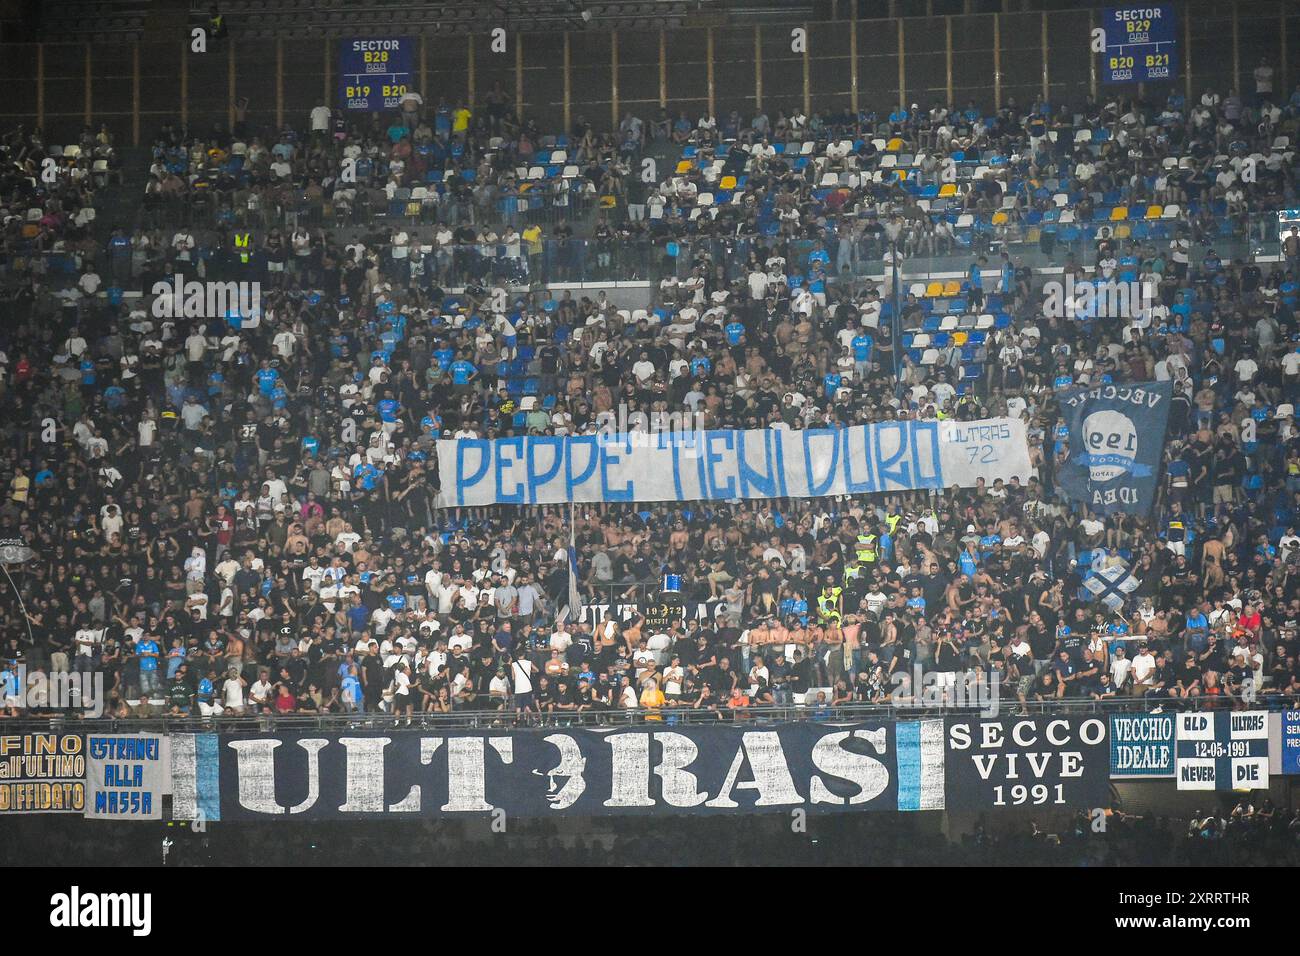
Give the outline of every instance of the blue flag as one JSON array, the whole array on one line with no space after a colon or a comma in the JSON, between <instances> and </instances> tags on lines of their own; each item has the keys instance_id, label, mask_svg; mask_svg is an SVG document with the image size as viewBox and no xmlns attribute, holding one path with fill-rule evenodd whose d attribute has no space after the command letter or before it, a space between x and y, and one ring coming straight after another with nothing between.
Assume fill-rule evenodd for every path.
<instances>
[{"instance_id":1,"label":"blue flag","mask_svg":"<svg viewBox=\"0 0 1300 956\"><path fill-rule=\"evenodd\" d=\"M1058 486L1065 497L1088 506L1092 511L1105 514L1117 512L1148 515L1155 500L1173 389L1173 382L1146 382L1126 384L1109 384L1064 393L1059 400L1068 430L1069 454L1058 475Z\"/></svg>"}]
</instances>

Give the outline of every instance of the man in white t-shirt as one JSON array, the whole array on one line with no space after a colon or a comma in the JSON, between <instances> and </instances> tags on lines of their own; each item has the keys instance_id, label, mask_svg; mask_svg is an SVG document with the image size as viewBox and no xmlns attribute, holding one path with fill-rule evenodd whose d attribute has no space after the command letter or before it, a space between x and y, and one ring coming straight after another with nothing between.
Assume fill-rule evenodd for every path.
<instances>
[{"instance_id":1,"label":"man in white t-shirt","mask_svg":"<svg viewBox=\"0 0 1300 956\"><path fill-rule=\"evenodd\" d=\"M529 712L536 713L538 709L534 697L534 683L537 670L530 660L525 657L521 657L512 661L510 665L511 676L513 681L516 710L519 713Z\"/></svg>"},{"instance_id":2,"label":"man in white t-shirt","mask_svg":"<svg viewBox=\"0 0 1300 956\"><path fill-rule=\"evenodd\" d=\"M1153 686L1156 660L1149 650L1146 644L1142 644L1132 663L1132 672L1135 694L1142 695Z\"/></svg>"},{"instance_id":3,"label":"man in white t-shirt","mask_svg":"<svg viewBox=\"0 0 1300 956\"><path fill-rule=\"evenodd\" d=\"M260 671L258 680L252 685L249 691L250 703L255 713L269 712L272 702L273 685L269 682L269 672L264 669Z\"/></svg>"},{"instance_id":4,"label":"man in white t-shirt","mask_svg":"<svg viewBox=\"0 0 1300 956\"><path fill-rule=\"evenodd\" d=\"M330 127L331 111L323 99L318 100L317 104L310 112L311 129L313 134L327 134Z\"/></svg>"}]
</instances>

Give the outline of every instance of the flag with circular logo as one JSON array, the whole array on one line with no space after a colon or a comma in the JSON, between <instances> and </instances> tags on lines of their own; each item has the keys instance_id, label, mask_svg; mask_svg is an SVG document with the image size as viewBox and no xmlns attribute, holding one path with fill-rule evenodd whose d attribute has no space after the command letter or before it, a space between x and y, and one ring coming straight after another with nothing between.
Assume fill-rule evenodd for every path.
<instances>
[{"instance_id":1,"label":"flag with circular logo","mask_svg":"<svg viewBox=\"0 0 1300 956\"><path fill-rule=\"evenodd\" d=\"M1058 474L1058 487L1067 498L1086 505L1096 513L1148 514L1155 498L1173 390L1172 381L1101 385L1062 394L1060 401L1068 432L1068 455Z\"/></svg>"}]
</instances>

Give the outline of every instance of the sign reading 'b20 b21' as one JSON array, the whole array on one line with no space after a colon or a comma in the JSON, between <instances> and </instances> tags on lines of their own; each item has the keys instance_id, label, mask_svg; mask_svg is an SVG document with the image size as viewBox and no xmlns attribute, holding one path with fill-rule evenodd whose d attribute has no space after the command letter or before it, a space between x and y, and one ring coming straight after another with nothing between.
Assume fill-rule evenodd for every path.
<instances>
[{"instance_id":1,"label":"sign reading 'b20 b21'","mask_svg":"<svg viewBox=\"0 0 1300 956\"><path fill-rule=\"evenodd\" d=\"M1108 792L1107 726L1103 719L1038 717L997 720L952 718L830 724L808 721L767 725L738 723L613 729L557 728L531 731L238 735L174 735L172 741L174 815L179 819L240 820L440 816L501 810L512 816L740 813L801 808L811 812L874 810L982 809L1023 805L1086 807L1104 805Z\"/></svg>"}]
</instances>

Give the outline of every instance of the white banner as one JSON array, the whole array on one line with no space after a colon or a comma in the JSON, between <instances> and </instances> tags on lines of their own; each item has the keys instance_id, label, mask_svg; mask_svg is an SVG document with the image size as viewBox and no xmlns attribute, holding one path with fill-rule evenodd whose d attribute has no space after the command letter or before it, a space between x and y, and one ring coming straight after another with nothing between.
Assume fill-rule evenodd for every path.
<instances>
[{"instance_id":1,"label":"white banner","mask_svg":"<svg viewBox=\"0 0 1300 956\"><path fill-rule=\"evenodd\" d=\"M1023 484L1032 477L1025 424L1019 419L999 418L967 422L929 420L888 422L831 429L771 429L517 437L512 438L439 440L437 450L441 487L438 502L441 507L578 502L632 502L798 498L971 486L1018 477Z\"/></svg>"},{"instance_id":2,"label":"white banner","mask_svg":"<svg viewBox=\"0 0 1300 956\"><path fill-rule=\"evenodd\" d=\"M92 819L119 819L152 820L161 819L162 794L170 788L169 749L163 736L155 734L88 734L87 739L86 781L87 791L85 817Z\"/></svg>"}]
</instances>

